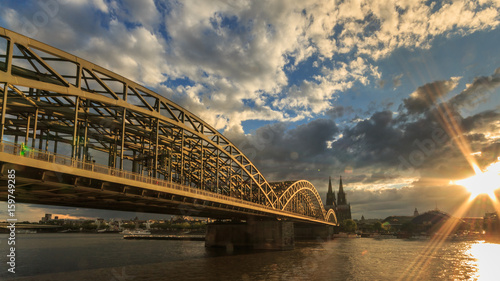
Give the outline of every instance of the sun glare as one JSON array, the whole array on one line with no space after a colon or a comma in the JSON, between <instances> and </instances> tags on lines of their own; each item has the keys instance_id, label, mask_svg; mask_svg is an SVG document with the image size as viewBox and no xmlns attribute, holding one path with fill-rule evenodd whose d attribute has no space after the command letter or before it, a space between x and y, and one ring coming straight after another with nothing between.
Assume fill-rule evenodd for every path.
<instances>
[{"instance_id":1,"label":"sun glare","mask_svg":"<svg viewBox=\"0 0 500 281\"><path fill-rule=\"evenodd\" d=\"M476 175L465 179L456 181L456 184L464 186L471 194L471 200L475 198L481 194L487 194L494 201L496 201L495 190L500 189L500 161L497 161L486 168L484 172L482 171L476 166L474 168Z\"/></svg>"}]
</instances>

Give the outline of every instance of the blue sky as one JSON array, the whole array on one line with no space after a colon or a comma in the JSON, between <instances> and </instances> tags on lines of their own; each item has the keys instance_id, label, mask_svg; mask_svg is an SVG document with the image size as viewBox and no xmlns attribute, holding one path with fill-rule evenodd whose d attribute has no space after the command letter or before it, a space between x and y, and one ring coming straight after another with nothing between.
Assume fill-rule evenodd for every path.
<instances>
[{"instance_id":1,"label":"blue sky","mask_svg":"<svg viewBox=\"0 0 500 281\"><path fill-rule=\"evenodd\" d=\"M451 139L438 145L411 169L412 173L401 172L402 159L409 159L412 152L420 149L415 141L432 140L432 132L440 129L437 113L440 104L450 105L453 113L462 121L463 132L473 150L483 152L477 160L482 168L499 160L500 57L497 52L500 41L499 1L384 1L214 1L140 1L122 0L64 1L49 0L45 1L3 1L0 13L0 25L89 60L146 86L193 112L222 132L244 151L258 151L253 160L268 180L307 179L325 196L329 175L336 179L343 174L355 218L411 214L415 206L422 211L434 208L437 203L445 211L452 212L465 195L463 188L449 185L449 181L471 176L472 170ZM68 209L70 214L93 216L95 211L79 212ZM431 93L440 97L431 104L425 102ZM458 194L449 200L449 193Z\"/></svg>"}]
</instances>

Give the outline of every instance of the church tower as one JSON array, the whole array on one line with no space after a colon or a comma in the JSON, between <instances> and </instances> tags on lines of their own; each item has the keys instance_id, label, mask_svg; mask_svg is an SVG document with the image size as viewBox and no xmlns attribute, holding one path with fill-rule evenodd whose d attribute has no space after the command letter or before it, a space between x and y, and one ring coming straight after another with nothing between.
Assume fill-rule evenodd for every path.
<instances>
[{"instance_id":1,"label":"church tower","mask_svg":"<svg viewBox=\"0 0 500 281\"><path fill-rule=\"evenodd\" d=\"M326 205L327 209L334 208L336 204L336 201L335 194L332 189L331 177L329 177L329 183L327 195L326 201Z\"/></svg>"},{"instance_id":2,"label":"church tower","mask_svg":"<svg viewBox=\"0 0 500 281\"><path fill-rule=\"evenodd\" d=\"M351 214L351 208L350 204L347 203L346 196L343 186L342 177L340 177L339 186L339 190L337 198L337 204L335 208L335 210L338 222L341 222L348 219L352 219Z\"/></svg>"},{"instance_id":3,"label":"church tower","mask_svg":"<svg viewBox=\"0 0 500 281\"><path fill-rule=\"evenodd\" d=\"M328 189L326 202L325 207L327 209L334 209L337 219L339 223L347 219L352 219L351 214L351 206L347 203L346 196L343 186L342 178L340 177L339 187L339 191L336 199L335 194L332 188L331 177L329 177L329 185Z\"/></svg>"},{"instance_id":4,"label":"church tower","mask_svg":"<svg viewBox=\"0 0 500 281\"><path fill-rule=\"evenodd\" d=\"M336 205L345 205L347 204L346 200L346 196L344 191L343 188L342 177L340 176L339 188L338 197L338 204Z\"/></svg>"}]
</instances>

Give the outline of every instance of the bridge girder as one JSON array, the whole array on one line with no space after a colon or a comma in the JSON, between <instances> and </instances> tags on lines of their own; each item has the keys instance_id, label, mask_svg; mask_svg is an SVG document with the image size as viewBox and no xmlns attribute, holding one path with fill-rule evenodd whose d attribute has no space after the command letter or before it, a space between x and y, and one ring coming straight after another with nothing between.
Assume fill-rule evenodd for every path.
<instances>
[{"instance_id":1,"label":"bridge girder","mask_svg":"<svg viewBox=\"0 0 500 281\"><path fill-rule=\"evenodd\" d=\"M290 182L274 183L274 185L281 185L282 192L278 200L278 208L285 210L290 210L299 213L303 212L314 217L323 219L326 221L336 221L334 210L325 211L322 201L319 194L313 184L305 180L298 180L300 181ZM307 210L300 210L300 207L305 208ZM312 211L312 213L307 213L307 211Z\"/></svg>"},{"instance_id":2,"label":"bridge girder","mask_svg":"<svg viewBox=\"0 0 500 281\"><path fill-rule=\"evenodd\" d=\"M321 212L324 220L326 214L316 189L311 185L291 193L287 191L280 197L253 163L233 144L214 128L190 112L164 97L128 79L90 62L43 43L0 27L0 90L2 94L2 106L0 140L6 140L42 151L69 155L76 160L86 162L96 162L117 169L128 169L134 172L241 199L276 209L280 209L300 197L311 214L317 217Z\"/></svg>"}]
</instances>

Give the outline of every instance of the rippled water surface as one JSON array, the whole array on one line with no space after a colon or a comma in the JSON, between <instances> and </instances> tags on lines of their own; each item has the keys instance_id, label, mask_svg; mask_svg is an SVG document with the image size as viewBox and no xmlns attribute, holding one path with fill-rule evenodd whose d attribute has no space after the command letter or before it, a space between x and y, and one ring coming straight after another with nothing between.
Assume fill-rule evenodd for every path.
<instances>
[{"instance_id":1,"label":"rippled water surface","mask_svg":"<svg viewBox=\"0 0 500 281\"><path fill-rule=\"evenodd\" d=\"M22 235L16 236L16 274L7 273L7 248L5 235L0 236L0 260L2 264L0 275L0 280L14 278L24 280L500 280L500 266L498 259L500 252L500 245L480 241L474 242L446 242L435 244L428 241L414 241L394 239L378 240L368 238L350 239L338 239L326 242L297 242L295 250L289 251L269 251L265 252L245 251L208 250L204 246L204 242L188 241L134 240L124 240L121 235L107 234L40 234Z\"/></svg>"}]
</instances>

